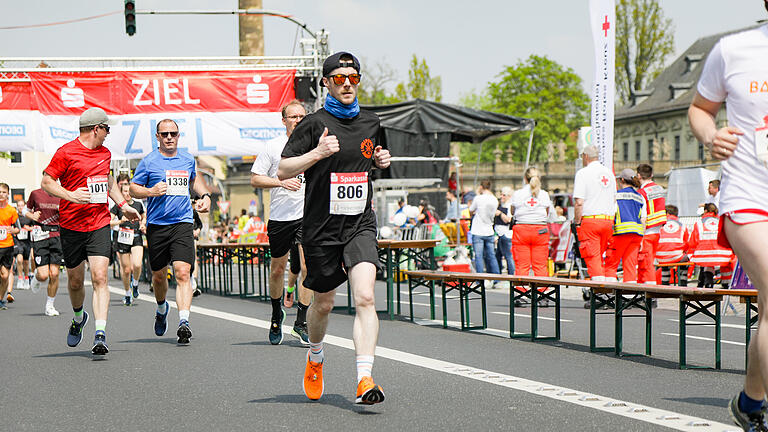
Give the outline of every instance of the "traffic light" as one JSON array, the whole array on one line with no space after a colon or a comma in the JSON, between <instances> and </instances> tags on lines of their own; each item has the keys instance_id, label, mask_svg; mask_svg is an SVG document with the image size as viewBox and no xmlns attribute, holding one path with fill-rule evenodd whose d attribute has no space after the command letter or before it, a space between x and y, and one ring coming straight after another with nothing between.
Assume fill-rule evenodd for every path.
<instances>
[{"instance_id":1,"label":"traffic light","mask_svg":"<svg viewBox=\"0 0 768 432\"><path fill-rule=\"evenodd\" d=\"M129 36L133 36L136 32L136 17L135 0L125 0L124 4L125 28L126 32Z\"/></svg>"}]
</instances>

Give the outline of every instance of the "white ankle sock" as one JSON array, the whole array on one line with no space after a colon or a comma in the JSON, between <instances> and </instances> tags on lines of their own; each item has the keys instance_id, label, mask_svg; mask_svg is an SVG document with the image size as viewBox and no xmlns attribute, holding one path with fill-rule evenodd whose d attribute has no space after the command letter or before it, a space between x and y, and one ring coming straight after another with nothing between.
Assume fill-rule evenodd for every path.
<instances>
[{"instance_id":1,"label":"white ankle sock","mask_svg":"<svg viewBox=\"0 0 768 432\"><path fill-rule=\"evenodd\" d=\"M179 319L180 321L184 320L189 321L190 311L188 310L179 310Z\"/></svg>"},{"instance_id":2,"label":"white ankle sock","mask_svg":"<svg viewBox=\"0 0 768 432\"><path fill-rule=\"evenodd\" d=\"M356 355L357 374L357 378L358 382L365 376L371 376L372 369L374 361L374 356L364 355Z\"/></svg>"},{"instance_id":3,"label":"white ankle sock","mask_svg":"<svg viewBox=\"0 0 768 432\"><path fill-rule=\"evenodd\" d=\"M55 297L48 297L47 296L46 307L53 307L54 305Z\"/></svg>"},{"instance_id":4,"label":"white ankle sock","mask_svg":"<svg viewBox=\"0 0 768 432\"><path fill-rule=\"evenodd\" d=\"M310 341L309 360L316 363L323 361L324 357L323 342L315 343Z\"/></svg>"},{"instance_id":5,"label":"white ankle sock","mask_svg":"<svg viewBox=\"0 0 768 432\"><path fill-rule=\"evenodd\" d=\"M166 301L157 306L157 313L161 314L161 315L166 313L169 306L167 302L168 301Z\"/></svg>"}]
</instances>

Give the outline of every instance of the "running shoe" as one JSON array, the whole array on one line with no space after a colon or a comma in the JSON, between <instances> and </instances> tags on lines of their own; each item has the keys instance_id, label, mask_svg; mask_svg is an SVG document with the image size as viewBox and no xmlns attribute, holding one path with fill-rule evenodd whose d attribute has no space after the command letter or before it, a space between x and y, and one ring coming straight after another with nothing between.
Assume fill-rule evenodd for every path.
<instances>
[{"instance_id":1,"label":"running shoe","mask_svg":"<svg viewBox=\"0 0 768 432\"><path fill-rule=\"evenodd\" d=\"M132 294L134 298L138 298L139 296L139 285L137 281L136 282L132 275L131 274L131 282L132 290Z\"/></svg>"},{"instance_id":2,"label":"running shoe","mask_svg":"<svg viewBox=\"0 0 768 432\"><path fill-rule=\"evenodd\" d=\"M385 398L382 388L374 383L372 377L367 376L362 378L358 384L355 403L358 404L372 405L378 403L383 402Z\"/></svg>"},{"instance_id":3,"label":"running shoe","mask_svg":"<svg viewBox=\"0 0 768 432\"><path fill-rule=\"evenodd\" d=\"M92 349L92 355L106 355L109 351L106 341L105 333L102 331L97 331L95 335L94 343Z\"/></svg>"},{"instance_id":4,"label":"running shoe","mask_svg":"<svg viewBox=\"0 0 768 432\"><path fill-rule=\"evenodd\" d=\"M19 282L15 288L15 289L22 290L26 290L30 288L30 280L26 279L22 280L23 279L19 279Z\"/></svg>"},{"instance_id":5,"label":"running shoe","mask_svg":"<svg viewBox=\"0 0 768 432\"><path fill-rule=\"evenodd\" d=\"M294 299L295 287L288 287L285 294L284 299L284 305L287 309L292 307L294 303Z\"/></svg>"},{"instance_id":6,"label":"running shoe","mask_svg":"<svg viewBox=\"0 0 768 432\"><path fill-rule=\"evenodd\" d=\"M71 347L75 347L81 342L82 338L82 331L86 324L88 320L88 316L87 312L83 311L83 317L82 322L78 323L73 319L70 326L67 338L67 345Z\"/></svg>"},{"instance_id":7,"label":"running shoe","mask_svg":"<svg viewBox=\"0 0 768 432\"><path fill-rule=\"evenodd\" d=\"M8 309L7 304L8 303L4 300L0 300L0 310L6 310Z\"/></svg>"},{"instance_id":8,"label":"running shoe","mask_svg":"<svg viewBox=\"0 0 768 432\"><path fill-rule=\"evenodd\" d=\"M740 410L739 405L739 394L737 394L730 402L728 407L732 420L745 431L750 432L763 432L768 431L768 424L765 418L766 409L765 405L759 410L753 413L747 414Z\"/></svg>"},{"instance_id":9,"label":"running shoe","mask_svg":"<svg viewBox=\"0 0 768 432\"><path fill-rule=\"evenodd\" d=\"M12 294L13 293L9 293L11 292L7 293L6 300L8 303L12 303L16 300L15 299Z\"/></svg>"},{"instance_id":10,"label":"running shoe","mask_svg":"<svg viewBox=\"0 0 768 432\"><path fill-rule=\"evenodd\" d=\"M55 316L59 316L59 313L52 304L46 304L45 310L44 312L46 316L51 316L51 317Z\"/></svg>"},{"instance_id":11,"label":"running shoe","mask_svg":"<svg viewBox=\"0 0 768 432\"><path fill-rule=\"evenodd\" d=\"M167 318L170 310L170 307L166 301L166 310L165 314L161 314L157 312L156 313L155 321L154 326L155 334L158 336L162 336L166 333L168 326Z\"/></svg>"},{"instance_id":12,"label":"running shoe","mask_svg":"<svg viewBox=\"0 0 768 432\"><path fill-rule=\"evenodd\" d=\"M309 345L309 338L308 333L307 326L306 322L302 323L295 323L293 328L291 334L298 339L304 345Z\"/></svg>"},{"instance_id":13,"label":"running shoe","mask_svg":"<svg viewBox=\"0 0 768 432\"><path fill-rule=\"evenodd\" d=\"M324 391L323 368L323 362L313 362L309 360L309 351L307 354L307 359L302 386L305 394L310 400L318 400L322 396Z\"/></svg>"},{"instance_id":14,"label":"running shoe","mask_svg":"<svg viewBox=\"0 0 768 432\"><path fill-rule=\"evenodd\" d=\"M32 277L30 281L30 288L32 292L32 293L36 294L40 292L42 283L35 277Z\"/></svg>"},{"instance_id":15,"label":"running shoe","mask_svg":"<svg viewBox=\"0 0 768 432\"><path fill-rule=\"evenodd\" d=\"M281 313L278 319L272 318L269 334L269 340L272 345L280 345L283 339L282 326L285 319L286 315L285 311L281 309Z\"/></svg>"},{"instance_id":16,"label":"running shoe","mask_svg":"<svg viewBox=\"0 0 768 432\"><path fill-rule=\"evenodd\" d=\"M197 297L201 295L203 293L202 292L198 287L197 281L196 278L192 278L191 281L191 283L193 291L193 297Z\"/></svg>"},{"instance_id":17,"label":"running shoe","mask_svg":"<svg viewBox=\"0 0 768 432\"><path fill-rule=\"evenodd\" d=\"M17 289L24 289L25 282L24 278L20 278L20 276L17 280L16 285L15 285Z\"/></svg>"},{"instance_id":18,"label":"running shoe","mask_svg":"<svg viewBox=\"0 0 768 432\"><path fill-rule=\"evenodd\" d=\"M179 344L189 344L192 334L189 324L188 320L181 320L177 331L178 341Z\"/></svg>"},{"instance_id":19,"label":"running shoe","mask_svg":"<svg viewBox=\"0 0 768 432\"><path fill-rule=\"evenodd\" d=\"M124 298L123 302L124 306L131 306L132 302L132 297L129 295L125 295Z\"/></svg>"}]
</instances>

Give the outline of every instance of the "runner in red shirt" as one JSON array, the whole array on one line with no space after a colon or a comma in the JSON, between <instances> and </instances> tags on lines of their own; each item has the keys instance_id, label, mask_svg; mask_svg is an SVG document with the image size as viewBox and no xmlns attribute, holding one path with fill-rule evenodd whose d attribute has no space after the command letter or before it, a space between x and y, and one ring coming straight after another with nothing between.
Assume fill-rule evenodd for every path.
<instances>
[{"instance_id":1,"label":"runner in red shirt","mask_svg":"<svg viewBox=\"0 0 768 432\"><path fill-rule=\"evenodd\" d=\"M68 290L75 316L70 326L67 342L70 347L77 346L82 339L82 330L87 322L88 314L83 310L85 259L89 262L94 293L93 299L96 333L92 352L95 356L108 354L105 332L110 297L107 284L107 271L111 252L110 215L107 202L107 194L115 201L129 220L136 220L140 217L137 211L128 205L110 174L111 153L103 144L112 122L101 108L89 108L79 117L80 136L57 150L45 171L41 186L50 195L61 198L59 210L60 237L68 279Z\"/></svg>"},{"instance_id":2,"label":"runner in red shirt","mask_svg":"<svg viewBox=\"0 0 768 432\"><path fill-rule=\"evenodd\" d=\"M34 259L37 266L35 274L30 283L34 293L37 291L42 283L47 281L47 300L45 310L46 316L58 316L59 312L53 307L58 288L59 269L63 259L63 255L59 235L59 212L60 198L52 196L41 188L31 192L27 204L26 216L34 222L33 229L30 234L33 248Z\"/></svg>"}]
</instances>

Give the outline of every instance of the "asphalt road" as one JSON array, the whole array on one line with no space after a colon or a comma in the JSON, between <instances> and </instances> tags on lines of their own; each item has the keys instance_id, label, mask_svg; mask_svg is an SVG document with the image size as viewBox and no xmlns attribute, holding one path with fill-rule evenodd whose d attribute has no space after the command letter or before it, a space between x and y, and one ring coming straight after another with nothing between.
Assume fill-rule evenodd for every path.
<instances>
[{"instance_id":1,"label":"asphalt road","mask_svg":"<svg viewBox=\"0 0 768 432\"><path fill-rule=\"evenodd\" d=\"M110 281L113 291L107 330L110 353L103 359L93 359L90 353L94 321L88 324L83 342L78 348L67 348L65 339L71 315L66 289L62 289L56 301L61 317L43 316L44 294L16 290L17 301L0 314L0 361L3 366L0 431L65 430L87 431L164 430L204 431L275 430L575 430L579 431L610 430L635 431L658 430L733 430L725 408L729 398L742 387L744 360L744 317L726 316L723 336L723 370L677 370L677 311L663 308L654 310L653 357L620 357L607 353L590 353L588 347L588 314L574 289L566 292L563 309L562 339L558 342L534 342L508 339L507 293L495 290L488 293L488 332L463 332L454 328L445 329L428 320L427 296L417 296L415 309L420 325L401 317L391 322L381 313L379 349L374 367L374 378L385 389L386 402L372 407L356 406L354 402L356 372L351 342L353 317L342 310L332 314L326 341L325 394L319 402L307 401L300 386L307 350L287 333L283 345L271 346L266 339L270 305L257 301L206 294L194 300L191 320L193 339L189 346L177 346L174 325L163 338L153 335L154 301L143 284L140 301L134 307L122 307L118 280ZM713 365L713 328L703 326L689 330L688 353L689 363ZM625 352L641 353L644 347L642 320L635 318L625 324ZM601 345L613 343L613 318L604 315L597 323ZM449 321L459 321L457 300L448 302ZM384 307L385 284L377 282L377 303ZM551 332L552 321L542 320L542 332ZM527 330L527 317L518 316L521 331ZM473 321L479 320L479 310L473 305ZM291 325L295 316L294 308L285 323ZM178 318L175 308L170 315L172 325ZM338 303L346 303L346 297L338 295ZM439 297L436 317L441 318ZM552 317L552 308L541 313ZM90 294L85 307L90 311Z\"/></svg>"}]
</instances>

